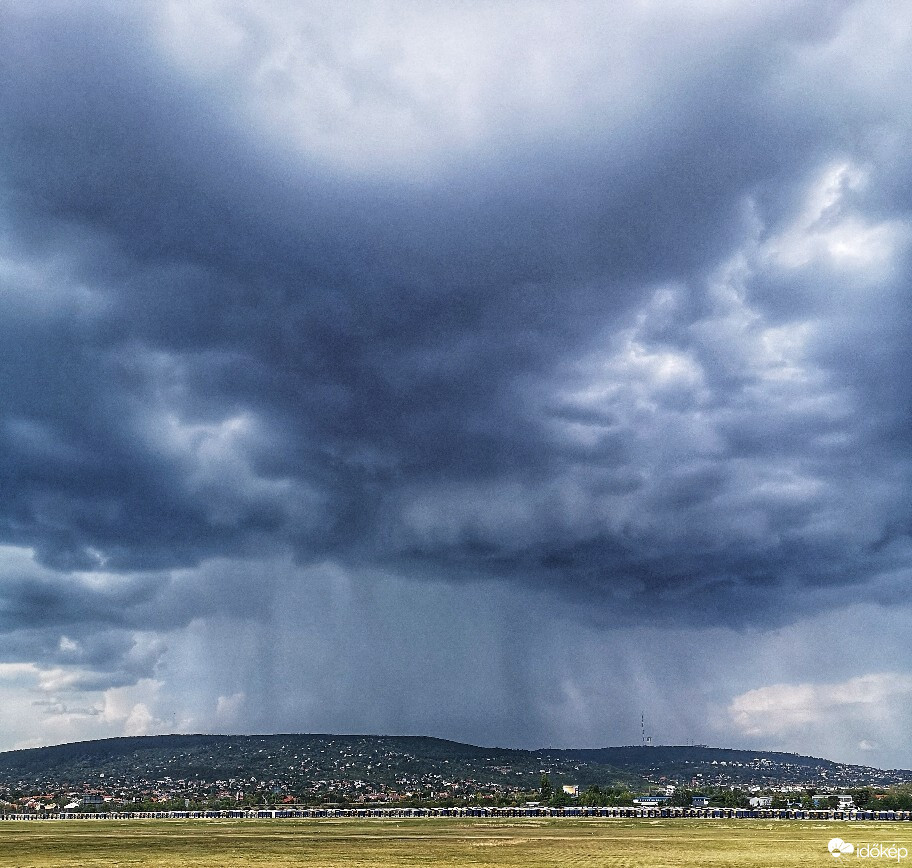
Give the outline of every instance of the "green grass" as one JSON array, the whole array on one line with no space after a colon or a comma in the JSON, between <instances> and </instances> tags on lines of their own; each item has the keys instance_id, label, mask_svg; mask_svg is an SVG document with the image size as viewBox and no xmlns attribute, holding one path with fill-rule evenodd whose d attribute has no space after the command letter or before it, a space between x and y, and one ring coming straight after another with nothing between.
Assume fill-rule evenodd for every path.
<instances>
[{"instance_id":1,"label":"green grass","mask_svg":"<svg viewBox=\"0 0 912 868\"><path fill-rule=\"evenodd\" d=\"M301 866L305 868L381 868L388 866L515 866L525 868L562 865L591 868L666 866L765 868L863 863L854 856L834 860L827 851L827 841L837 836L856 844L865 842L902 844L912 852L912 823L884 823L651 820L533 820L377 819L373 820L44 821L0 823L0 867L5 868L64 868L95 866L154 866L164 868L227 868L234 866ZM897 862L883 858L862 861L893 865Z\"/></svg>"}]
</instances>

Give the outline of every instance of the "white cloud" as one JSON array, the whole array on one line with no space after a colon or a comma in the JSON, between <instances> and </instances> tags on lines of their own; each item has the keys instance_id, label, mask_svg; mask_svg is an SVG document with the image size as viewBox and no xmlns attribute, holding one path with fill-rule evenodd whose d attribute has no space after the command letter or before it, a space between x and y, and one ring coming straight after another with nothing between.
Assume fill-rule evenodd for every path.
<instances>
[{"instance_id":1,"label":"white cloud","mask_svg":"<svg viewBox=\"0 0 912 868\"><path fill-rule=\"evenodd\" d=\"M71 654L80 651L80 646L79 642L75 641L64 635L60 639L58 645L59 651L65 654Z\"/></svg>"},{"instance_id":2,"label":"white cloud","mask_svg":"<svg viewBox=\"0 0 912 868\"><path fill-rule=\"evenodd\" d=\"M857 677L841 683L829 684L804 683L796 685L782 684L772 685L748 691L732 700L729 710L735 722L746 735L758 735L777 733L814 723L821 723L835 715L879 715L881 706L893 698L901 698L912 693L912 676L893 673L879 673Z\"/></svg>"},{"instance_id":3,"label":"white cloud","mask_svg":"<svg viewBox=\"0 0 912 868\"><path fill-rule=\"evenodd\" d=\"M155 707L164 684L161 680L151 679L142 679L135 684L123 687L113 688L104 691L99 706L101 719L118 730L121 735L143 735L162 731L165 722L155 716L149 706Z\"/></svg>"},{"instance_id":4,"label":"white cloud","mask_svg":"<svg viewBox=\"0 0 912 868\"><path fill-rule=\"evenodd\" d=\"M215 716L218 721L222 724L235 725L240 721L247 695L243 692L236 692L230 695L221 695L217 697Z\"/></svg>"},{"instance_id":5,"label":"white cloud","mask_svg":"<svg viewBox=\"0 0 912 868\"><path fill-rule=\"evenodd\" d=\"M137 703L133 707L124 723L123 732L123 736L130 736L147 735L158 731L162 725L162 721L156 720L148 708L144 703Z\"/></svg>"},{"instance_id":6,"label":"white cloud","mask_svg":"<svg viewBox=\"0 0 912 868\"><path fill-rule=\"evenodd\" d=\"M79 689L86 680L93 678L93 673L89 670L74 667L66 668L58 666L47 667L31 662L0 663L0 681L21 685L31 690L46 693L66 692Z\"/></svg>"},{"instance_id":7,"label":"white cloud","mask_svg":"<svg viewBox=\"0 0 912 868\"><path fill-rule=\"evenodd\" d=\"M883 744L895 747L912 725L912 674L897 672L881 672L867 674L834 683L806 682L797 684L779 683L750 690L735 697L728 706L728 713L735 730L751 740L763 739L774 744L797 744L808 750L815 744L817 753L836 743L852 746L861 751L874 752Z\"/></svg>"},{"instance_id":8,"label":"white cloud","mask_svg":"<svg viewBox=\"0 0 912 868\"><path fill-rule=\"evenodd\" d=\"M0 681L5 682L37 682L40 672L39 667L33 663L0 663Z\"/></svg>"},{"instance_id":9,"label":"white cloud","mask_svg":"<svg viewBox=\"0 0 912 868\"><path fill-rule=\"evenodd\" d=\"M367 3L319 4L274 0L253 5L212 0L180 1L157 8L153 27L163 52L180 71L221 92L239 118L286 151L351 171L379 171L414 175L454 156L490 154L521 142L588 137L597 129L600 146L636 135L642 115L704 66L707 41L739 40L765 26L775 30L788 15L773 3L668 4L565 2L557 16L552 3Z\"/></svg>"},{"instance_id":10,"label":"white cloud","mask_svg":"<svg viewBox=\"0 0 912 868\"><path fill-rule=\"evenodd\" d=\"M852 272L854 278L867 284L885 278L898 252L908 245L912 237L912 228L903 220L871 221L851 205L853 194L863 193L870 183L870 172L844 160L825 167L809 186L803 207L792 224L765 242L759 253L782 267L790 269L799 269L817 266Z\"/></svg>"}]
</instances>

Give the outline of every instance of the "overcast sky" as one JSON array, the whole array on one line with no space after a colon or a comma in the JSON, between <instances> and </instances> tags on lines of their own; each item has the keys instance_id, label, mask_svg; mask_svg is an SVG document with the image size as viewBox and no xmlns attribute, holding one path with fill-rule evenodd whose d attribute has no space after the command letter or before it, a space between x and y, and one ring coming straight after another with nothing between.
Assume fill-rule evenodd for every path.
<instances>
[{"instance_id":1,"label":"overcast sky","mask_svg":"<svg viewBox=\"0 0 912 868\"><path fill-rule=\"evenodd\" d=\"M654 741L791 750L872 765L912 767L912 502L912 106L912 5L885 2L389 2L5 0L0 14L0 749L144 732L318 732L430 734L487 745L528 747L638 744L642 713Z\"/></svg>"}]
</instances>

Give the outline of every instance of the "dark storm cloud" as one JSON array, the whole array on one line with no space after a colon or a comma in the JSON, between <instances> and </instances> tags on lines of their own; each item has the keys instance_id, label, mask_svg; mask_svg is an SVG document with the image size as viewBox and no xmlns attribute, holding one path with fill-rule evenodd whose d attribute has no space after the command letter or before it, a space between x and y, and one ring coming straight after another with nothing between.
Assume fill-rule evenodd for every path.
<instances>
[{"instance_id":1,"label":"dark storm cloud","mask_svg":"<svg viewBox=\"0 0 912 868\"><path fill-rule=\"evenodd\" d=\"M0 535L6 544L32 548L43 564L58 571L100 569L110 576L102 591L27 577L3 587L6 624L168 625L205 606L189 591L160 613L176 583L138 572L291 549L299 560L390 567L413 577L502 579L541 586L588 605L591 616L766 622L821 604L813 588L868 582L905 564L908 553L908 260L903 258L908 221L908 176L908 128L895 116L898 69L871 83L877 100L841 99L861 85L839 75L840 46L857 26L851 4L814 4L708 27L682 58L658 36L659 72L642 86L643 107L618 120L588 115L543 139L515 125L440 158L440 172L349 171L306 154L291 160L244 119L240 96L165 61L143 14L47 5L35 12L15 4L5 12L2 156L4 246L0 450ZM876 279L817 262L853 243L885 247ZM832 203L801 225L802 208L831 165L843 161L868 174L864 185L848 172L832 184ZM613 74L607 61L584 86L597 94ZM804 591L800 606L783 606L783 588ZM828 225L853 237L829 244Z\"/></svg>"},{"instance_id":2,"label":"dark storm cloud","mask_svg":"<svg viewBox=\"0 0 912 868\"><path fill-rule=\"evenodd\" d=\"M230 615L255 615L261 604L246 588L251 569L229 563L212 562L206 571L159 573L115 574L102 572L61 574L34 564L21 550L3 550L0 566L0 633L34 629L58 631L84 626L92 628L108 625L122 629L166 630L185 625L193 618L215 614Z\"/></svg>"},{"instance_id":3,"label":"dark storm cloud","mask_svg":"<svg viewBox=\"0 0 912 868\"><path fill-rule=\"evenodd\" d=\"M226 617L255 622L266 617L271 595L263 588L273 577L259 566L213 559L201 570L130 574L98 572L62 572L36 565L23 549L0 549L0 655L4 663L42 662L46 691L95 691L134 684L155 674L167 645L166 638L199 619Z\"/></svg>"}]
</instances>

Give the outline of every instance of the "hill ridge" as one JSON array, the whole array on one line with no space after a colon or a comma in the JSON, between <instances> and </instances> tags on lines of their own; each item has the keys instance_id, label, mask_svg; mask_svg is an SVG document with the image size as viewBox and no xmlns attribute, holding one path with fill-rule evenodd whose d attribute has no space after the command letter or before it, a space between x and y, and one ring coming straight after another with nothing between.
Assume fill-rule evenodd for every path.
<instances>
[{"instance_id":1,"label":"hill ridge","mask_svg":"<svg viewBox=\"0 0 912 868\"><path fill-rule=\"evenodd\" d=\"M694 789L756 786L764 788L811 785L842 787L912 781L912 772L878 769L786 752L688 745L524 749L473 745L435 736L310 733L217 734L181 733L114 737L0 752L0 786L17 787L119 789L125 792L153 793L176 781L209 792L247 791L252 785L263 791L331 797L392 799L419 793L449 798L477 794L494 797L508 793L531 792L539 788L541 775L547 772L556 787L564 784L644 791L654 786L675 783Z\"/></svg>"}]
</instances>

